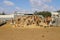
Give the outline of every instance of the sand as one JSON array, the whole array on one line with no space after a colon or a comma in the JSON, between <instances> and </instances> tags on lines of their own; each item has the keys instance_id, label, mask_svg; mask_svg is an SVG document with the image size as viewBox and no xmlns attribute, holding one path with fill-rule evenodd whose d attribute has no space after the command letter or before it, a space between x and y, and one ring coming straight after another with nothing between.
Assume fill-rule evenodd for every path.
<instances>
[{"instance_id":1,"label":"sand","mask_svg":"<svg viewBox=\"0 0 60 40\"><path fill-rule=\"evenodd\" d=\"M6 25L5 25L1 27L0 28L0 40L60 40L60 27L53 27L49 28L51 27L43 28L14 28L10 25L8 24Z\"/></svg>"}]
</instances>

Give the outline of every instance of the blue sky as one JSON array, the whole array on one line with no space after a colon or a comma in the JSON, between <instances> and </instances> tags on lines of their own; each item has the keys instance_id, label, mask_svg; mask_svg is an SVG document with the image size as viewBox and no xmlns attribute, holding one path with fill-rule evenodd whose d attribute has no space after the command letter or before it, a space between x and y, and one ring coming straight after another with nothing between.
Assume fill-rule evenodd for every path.
<instances>
[{"instance_id":1,"label":"blue sky","mask_svg":"<svg viewBox=\"0 0 60 40\"><path fill-rule=\"evenodd\" d=\"M0 0L0 12L4 12L3 11L6 13L11 13L17 10L17 11L22 12L29 12L40 11L44 11L42 10L46 11L44 10L52 11L59 10L60 8L60 0Z\"/></svg>"}]
</instances>

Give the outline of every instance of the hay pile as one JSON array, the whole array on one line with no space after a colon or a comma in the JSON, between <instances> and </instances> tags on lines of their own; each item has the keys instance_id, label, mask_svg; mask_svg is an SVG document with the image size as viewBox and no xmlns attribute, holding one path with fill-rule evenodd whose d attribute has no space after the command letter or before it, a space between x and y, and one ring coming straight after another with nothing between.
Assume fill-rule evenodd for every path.
<instances>
[{"instance_id":1,"label":"hay pile","mask_svg":"<svg viewBox=\"0 0 60 40\"><path fill-rule=\"evenodd\" d=\"M37 15L29 15L31 16L26 15L25 16L21 16L16 18L15 21L15 27L27 27L32 25L37 26L46 26L48 25L44 23L42 18Z\"/></svg>"}]
</instances>

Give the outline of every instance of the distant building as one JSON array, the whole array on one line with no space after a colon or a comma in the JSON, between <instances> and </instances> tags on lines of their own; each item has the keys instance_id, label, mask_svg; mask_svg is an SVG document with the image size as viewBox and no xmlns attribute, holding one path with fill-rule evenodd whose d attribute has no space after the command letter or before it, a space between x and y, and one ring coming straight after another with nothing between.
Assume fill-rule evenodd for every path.
<instances>
[{"instance_id":1,"label":"distant building","mask_svg":"<svg viewBox=\"0 0 60 40\"><path fill-rule=\"evenodd\" d=\"M11 15L0 15L0 20L7 20L14 19L14 14L9 14Z\"/></svg>"},{"instance_id":2,"label":"distant building","mask_svg":"<svg viewBox=\"0 0 60 40\"><path fill-rule=\"evenodd\" d=\"M53 18L54 17L58 17L56 16L60 14L57 12L51 12Z\"/></svg>"},{"instance_id":3,"label":"distant building","mask_svg":"<svg viewBox=\"0 0 60 40\"><path fill-rule=\"evenodd\" d=\"M52 24L55 26L60 26L60 13L58 12L51 12L52 14L52 20L56 22Z\"/></svg>"}]
</instances>

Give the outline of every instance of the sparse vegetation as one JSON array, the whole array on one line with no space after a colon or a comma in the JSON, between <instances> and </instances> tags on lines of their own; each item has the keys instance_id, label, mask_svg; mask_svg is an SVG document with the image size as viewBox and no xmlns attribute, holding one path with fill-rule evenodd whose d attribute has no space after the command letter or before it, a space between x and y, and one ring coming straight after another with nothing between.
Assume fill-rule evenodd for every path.
<instances>
[{"instance_id":1,"label":"sparse vegetation","mask_svg":"<svg viewBox=\"0 0 60 40\"><path fill-rule=\"evenodd\" d=\"M47 11L37 12L37 11L33 14L38 15L43 15L44 17L51 16L51 13Z\"/></svg>"},{"instance_id":2,"label":"sparse vegetation","mask_svg":"<svg viewBox=\"0 0 60 40\"><path fill-rule=\"evenodd\" d=\"M5 12L1 12L3 13L0 13L0 15L5 15Z\"/></svg>"}]
</instances>

